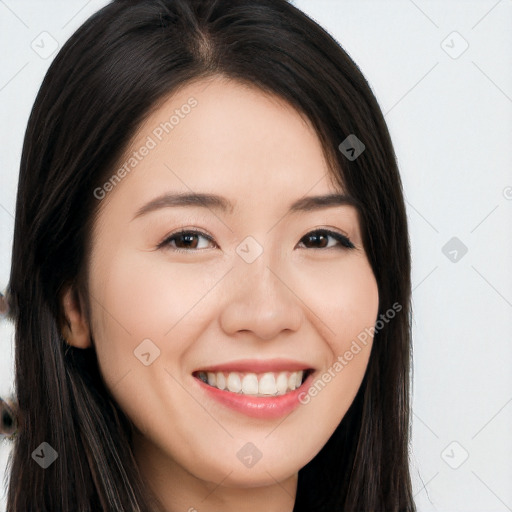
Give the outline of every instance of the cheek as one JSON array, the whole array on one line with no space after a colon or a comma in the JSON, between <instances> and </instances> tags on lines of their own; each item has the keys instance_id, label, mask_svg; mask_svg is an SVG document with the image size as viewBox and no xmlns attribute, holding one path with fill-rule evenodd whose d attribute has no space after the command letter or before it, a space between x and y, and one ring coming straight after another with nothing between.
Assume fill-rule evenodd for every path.
<instances>
[{"instance_id":1,"label":"cheek","mask_svg":"<svg viewBox=\"0 0 512 512\"><path fill-rule=\"evenodd\" d=\"M334 356L344 352L350 345L350 341L370 327L374 326L378 311L378 287L372 269L364 255L357 254L322 263L316 262L300 266L301 277L296 279L300 285L297 294L317 317L315 324L319 327Z\"/></svg>"},{"instance_id":2,"label":"cheek","mask_svg":"<svg viewBox=\"0 0 512 512\"><path fill-rule=\"evenodd\" d=\"M328 415L330 420L326 422L327 429L333 429L339 423L358 391L366 370L373 342L373 329L377 317L379 303L377 283L370 265L364 256L351 257L343 261L333 261L331 265L317 266L304 271L301 279L303 296L308 306L317 316L315 327L322 332L324 341L329 349L321 369L307 395L303 397L304 405L314 399L318 410L330 411Z\"/></svg>"},{"instance_id":3,"label":"cheek","mask_svg":"<svg viewBox=\"0 0 512 512\"><path fill-rule=\"evenodd\" d=\"M163 255L132 251L119 251L109 259L109 263L95 273L91 283L91 294L97 300L92 300L92 329L99 360L106 380L114 383L134 364L140 347L149 347L152 357L164 355L166 360L172 360L179 367L191 340L199 334L195 333L202 324L201 320L202 312L201 301L222 276L223 269L211 269L206 265L199 266L168 262Z\"/></svg>"},{"instance_id":4,"label":"cheek","mask_svg":"<svg viewBox=\"0 0 512 512\"><path fill-rule=\"evenodd\" d=\"M198 263L171 262L162 254L128 251L118 251L108 265L97 271L91 284L93 319L93 334L100 361L104 362L105 370L115 381L126 367L133 364L134 352L144 340L150 339L160 352L165 352L178 366L186 352L191 340L200 335L200 328L212 320L215 313L206 297L221 281L226 269L222 265L206 262ZM374 324L378 309L378 288L370 266L364 255L348 255L323 261L316 259L295 261L285 280L289 281L305 314L320 334L330 350L330 361L325 360L325 365L349 350L352 340ZM363 357L359 357L353 368L364 364Z\"/></svg>"}]
</instances>

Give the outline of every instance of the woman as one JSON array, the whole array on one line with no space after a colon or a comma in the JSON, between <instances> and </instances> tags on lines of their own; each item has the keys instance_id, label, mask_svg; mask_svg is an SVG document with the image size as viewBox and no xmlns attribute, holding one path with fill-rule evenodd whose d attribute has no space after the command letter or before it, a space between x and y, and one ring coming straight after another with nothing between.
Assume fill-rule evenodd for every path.
<instances>
[{"instance_id":1,"label":"woman","mask_svg":"<svg viewBox=\"0 0 512 512\"><path fill-rule=\"evenodd\" d=\"M26 134L21 163L9 292L10 314L16 328L17 433L14 438L8 494L8 512L32 510L303 511L414 510L408 465L410 332L410 257L404 201L391 140L378 104L357 66L323 29L285 0L116 0L95 14L68 40L51 65L34 104Z\"/></svg>"}]
</instances>

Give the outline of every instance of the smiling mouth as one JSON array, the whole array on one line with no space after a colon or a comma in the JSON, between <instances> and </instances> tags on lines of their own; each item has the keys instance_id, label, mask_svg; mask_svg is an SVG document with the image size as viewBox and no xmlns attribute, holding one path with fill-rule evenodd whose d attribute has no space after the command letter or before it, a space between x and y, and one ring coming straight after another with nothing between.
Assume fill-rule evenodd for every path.
<instances>
[{"instance_id":1,"label":"smiling mouth","mask_svg":"<svg viewBox=\"0 0 512 512\"><path fill-rule=\"evenodd\" d=\"M258 373L252 372L196 371L192 375L206 384L214 388L234 393L257 397L267 397L280 396L299 388L307 378L314 370L310 368L305 370L268 372Z\"/></svg>"}]
</instances>

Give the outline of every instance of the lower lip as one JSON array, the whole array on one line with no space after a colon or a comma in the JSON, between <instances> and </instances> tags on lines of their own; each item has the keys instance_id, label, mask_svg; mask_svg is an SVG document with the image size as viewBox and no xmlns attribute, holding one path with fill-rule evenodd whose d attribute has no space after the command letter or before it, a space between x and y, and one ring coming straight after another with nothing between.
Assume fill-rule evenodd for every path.
<instances>
[{"instance_id":1,"label":"lower lip","mask_svg":"<svg viewBox=\"0 0 512 512\"><path fill-rule=\"evenodd\" d=\"M232 392L216 388L205 383L194 376L194 380L198 382L199 386L213 398L225 406L251 417L265 419L272 419L281 417L291 412L300 405L299 395L307 390L313 381L314 371L306 379L299 388L279 396L257 397Z\"/></svg>"}]
</instances>

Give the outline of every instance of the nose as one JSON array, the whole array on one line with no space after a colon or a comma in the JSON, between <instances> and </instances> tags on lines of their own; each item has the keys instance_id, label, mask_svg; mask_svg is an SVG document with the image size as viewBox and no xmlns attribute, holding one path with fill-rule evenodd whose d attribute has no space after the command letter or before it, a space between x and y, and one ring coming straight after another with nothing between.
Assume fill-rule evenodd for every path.
<instances>
[{"instance_id":1,"label":"nose","mask_svg":"<svg viewBox=\"0 0 512 512\"><path fill-rule=\"evenodd\" d=\"M222 304L220 318L221 327L229 336L241 331L249 331L256 337L266 340L275 339L283 330L296 331L301 327L303 319L302 301L293 293L293 285L290 281L289 275L283 271L283 265L274 264L272 269L264 253L250 264L240 258L235 264L235 269L231 272L223 292L225 299Z\"/></svg>"}]
</instances>

